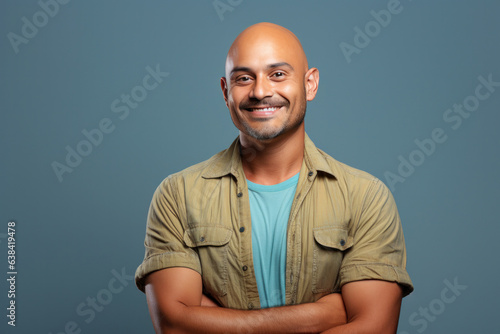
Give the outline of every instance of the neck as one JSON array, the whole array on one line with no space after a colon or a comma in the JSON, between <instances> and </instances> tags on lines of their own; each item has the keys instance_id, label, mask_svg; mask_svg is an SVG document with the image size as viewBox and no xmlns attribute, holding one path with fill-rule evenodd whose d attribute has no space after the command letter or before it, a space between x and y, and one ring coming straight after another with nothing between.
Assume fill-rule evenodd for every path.
<instances>
[{"instance_id":1,"label":"neck","mask_svg":"<svg viewBox=\"0 0 500 334\"><path fill-rule=\"evenodd\" d=\"M298 128L294 130L267 141L261 141L240 132L241 154L243 168L246 178L255 183L266 185L270 185L277 184L284 181L298 173L301 169L304 151L304 141L305 137L304 122Z\"/></svg>"}]
</instances>

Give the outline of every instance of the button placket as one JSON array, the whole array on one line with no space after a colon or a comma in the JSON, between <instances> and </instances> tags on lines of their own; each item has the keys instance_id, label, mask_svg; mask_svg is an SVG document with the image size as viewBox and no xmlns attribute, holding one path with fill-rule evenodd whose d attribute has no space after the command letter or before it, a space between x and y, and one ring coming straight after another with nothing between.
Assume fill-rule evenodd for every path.
<instances>
[{"instance_id":1,"label":"button placket","mask_svg":"<svg viewBox=\"0 0 500 334\"><path fill-rule=\"evenodd\" d=\"M298 281L297 277L299 273L301 262L300 255L301 251L300 247L300 237L296 237L298 238L292 245L290 245L293 250L287 250L287 267L290 263L290 285L287 284L286 292L292 305L296 303L296 296L298 288ZM300 183L300 178L297 187L298 193L292 205L292 209L290 213L289 224L289 228L287 232L287 236L290 236L290 224L294 224L294 220L298 229L302 223L295 221L300 208L305 197L311 188L314 180L314 171L309 170L303 183ZM296 258L293 256L299 256Z\"/></svg>"}]
</instances>

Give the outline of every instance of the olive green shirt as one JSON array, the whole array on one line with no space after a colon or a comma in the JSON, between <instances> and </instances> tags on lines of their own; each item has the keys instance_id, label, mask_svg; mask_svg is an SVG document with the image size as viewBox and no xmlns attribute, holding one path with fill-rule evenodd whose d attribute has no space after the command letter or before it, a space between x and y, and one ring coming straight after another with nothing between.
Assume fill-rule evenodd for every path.
<instances>
[{"instance_id":1,"label":"olive green shirt","mask_svg":"<svg viewBox=\"0 0 500 334\"><path fill-rule=\"evenodd\" d=\"M315 301L327 294L340 291L341 287L348 282L370 279L382 280L400 283L405 296L414 289L406 269L406 250L400 218L392 195L381 181L367 173L353 168L337 161L316 147L306 134L304 156L297 187L289 218L287 232L286 283L286 305ZM144 260L135 273L136 286L143 292L145 278L150 272L171 267L184 267L194 270L202 275L203 291L214 298L224 307L240 309L255 309L260 307L259 297L252 259L251 220L247 185L241 162L239 137L229 148L200 163L167 177L159 186L154 194L148 216L145 243L146 250Z\"/></svg>"}]
</instances>

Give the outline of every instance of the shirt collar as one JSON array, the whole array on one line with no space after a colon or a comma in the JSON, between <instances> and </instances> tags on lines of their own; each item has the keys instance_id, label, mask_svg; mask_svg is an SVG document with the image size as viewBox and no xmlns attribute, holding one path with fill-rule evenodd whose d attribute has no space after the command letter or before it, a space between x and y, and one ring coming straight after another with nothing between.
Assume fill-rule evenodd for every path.
<instances>
[{"instance_id":1,"label":"shirt collar","mask_svg":"<svg viewBox=\"0 0 500 334\"><path fill-rule=\"evenodd\" d=\"M219 178L230 174L238 178L239 174L243 175L240 152L240 146L239 135L233 142L229 148L221 152L219 156L210 164L207 170L203 173L202 177L207 178ZM325 154L317 148L307 134L305 134L304 147L304 162L309 170L321 171L329 174L335 177L336 172L328 162L325 157Z\"/></svg>"},{"instance_id":2,"label":"shirt collar","mask_svg":"<svg viewBox=\"0 0 500 334\"><path fill-rule=\"evenodd\" d=\"M242 167L240 153L240 148L239 135L232 143L229 148L221 152L217 158L211 163L206 171L202 175L203 178L219 178L226 175L231 174L238 178L239 171L243 172Z\"/></svg>"},{"instance_id":3,"label":"shirt collar","mask_svg":"<svg viewBox=\"0 0 500 334\"><path fill-rule=\"evenodd\" d=\"M305 136L304 162L310 171L321 171L329 174L335 177L337 173L338 174L334 167L327 161L326 157L327 155L322 150L318 149L306 133Z\"/></svg>"}]
</instances>

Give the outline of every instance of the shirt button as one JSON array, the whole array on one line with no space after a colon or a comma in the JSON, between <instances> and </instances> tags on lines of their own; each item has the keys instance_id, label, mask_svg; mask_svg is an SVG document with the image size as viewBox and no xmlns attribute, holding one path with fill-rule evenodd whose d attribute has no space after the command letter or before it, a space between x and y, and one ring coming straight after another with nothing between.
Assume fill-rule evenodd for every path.
<instances>
[{"instance_id":1,"label":"shirt button","mask_svg":"<svg viewBox=\"0 0 500 334\"><path fill-rule=\"evenodd\" d=\"M311 171L308 173L308 176L313 176L314 173Z\"/></svg>"},{"instance_id":2,"label":"shirt button","mask_svg":"<svg viewBox=\"0 0 500 334\"><path fill-rule=\"evenodd\" d=\"M240 191L237 195L237 197L242 197L243 195Z\"/></svg>"},{"instance_id":3,"label":"shirt button","mask_svg":"<svg viewBox=\"0 0 500 334\"><path fill-rule=\"evenodd\" d=\"M248 269L248 268L245 264L242 268L243 271L247 271Z\"/></svg>"},{"instance_id":4,"label":"shirt button","mask_svg":"<svg viewBox=\"0 0 500 334\"><path fill-rule=\"evenodd\" d=\"M244 227L240 227L239 231L242 232L246 231L245 230L245 228Z\"/></svg>"},{"instance_id":5,"label":"shirt button","mask_svg":"<svg viewBox=\"0 0 500 334\"><path fill-rule=\"evenodd\" d=\"M343 239L340 240L340 245L343 246L345 245L345 240Z\"/></svg>"},{"instance_id":6,"label":"shirt button","mask_svg":"<svg viewBox=\"0 0 500 334\"><path fill-rule=\"evenodd\" d=\"M203 235L201 238L200 236L200 241L203 242L205 241L205 237Z\"/></svg>"},{"instance_id":7,"label":"shirt button","mask_svg":"<svg viewBox=\"0 0 500 334\"><path fill-rule=\"evenodd\" d=\"M253 309L254 307L253 303L249 303L248 305L248 309Z\"/></svg>"}]
</instances>

